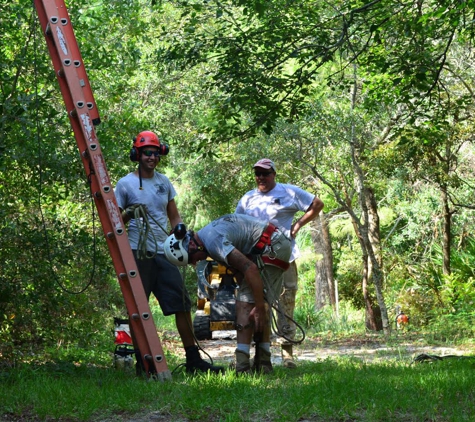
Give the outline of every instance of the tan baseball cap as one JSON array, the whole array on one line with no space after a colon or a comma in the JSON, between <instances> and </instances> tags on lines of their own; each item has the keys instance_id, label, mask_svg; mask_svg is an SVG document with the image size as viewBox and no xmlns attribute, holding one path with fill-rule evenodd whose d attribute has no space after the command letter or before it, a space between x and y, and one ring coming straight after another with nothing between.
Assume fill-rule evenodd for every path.
<instances>
[{"instance_id":1,"label":"tan baseball cap","mask_svg":"<svg viewBox=\"0 0 475 422\"><path fill-rule=\"evenodd\" d=\"M265 158L258 161L258 162L254 164L253 168L260 167L258 168L262 168L276 172L276 168L274 162L271 160L267 158Z\"/></svg>"}]
</instances>

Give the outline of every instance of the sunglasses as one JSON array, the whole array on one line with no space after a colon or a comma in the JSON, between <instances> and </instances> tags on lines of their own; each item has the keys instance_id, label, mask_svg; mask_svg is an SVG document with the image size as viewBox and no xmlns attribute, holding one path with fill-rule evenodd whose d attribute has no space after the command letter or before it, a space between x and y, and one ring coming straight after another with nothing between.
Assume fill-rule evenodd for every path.
<instances>
[{"instance_id":1,"label":"sunglasses","mask_svg":"<svg viewBox=\"0 0 475 422\"><path fill-rule=\"evenodd\" d=\"M148 157L151 157L153 155L154 157L158 157L160 154L160 152L158 151L146 150L142 152L144 153L143 154Z\"/></svg>"},{"instance_id":2,"label":"sunglasses","mask_svg":"<svg viewBox=\"0 0 475 422\"><path fill-rule=\"evenodd\" d=\"M273 173L271 172L261 172L258 171L254 172L255 176L258 177L267 177Z\"/></svg>"}]
</instances>

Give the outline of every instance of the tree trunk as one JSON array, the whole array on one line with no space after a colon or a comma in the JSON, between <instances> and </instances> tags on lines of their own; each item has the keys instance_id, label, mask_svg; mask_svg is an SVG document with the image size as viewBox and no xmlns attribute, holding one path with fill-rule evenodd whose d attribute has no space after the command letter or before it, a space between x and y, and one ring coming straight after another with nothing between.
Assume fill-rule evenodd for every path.
<instances>
[{"instance_id":1,"label":"tree trunk","mask_svg":"<svg viewBox=\"0 0 475 422\"><path fill-rule=\"evenodd\" d=\"M368 289L368 283L371 278L372 270L373 266L368 253L368 243L362 233L365 229L356 218L356 217L351 209L350 215L352 216L354 229L360 244L362 251L362 265L363 269L362 280L362 291L365 307L365 324L367 329L374 331L384 330L384 326L382 322L382 315L380 306L374 304Z\"/></svg>"},{"instance_id":2,"label":"tree trunk","mask_svg":"<svg viewBox=\"0 0 475 422\"><path fill-rule=\"evenodd\" d=\"M368 262L367 269L371 274L381 317L382 328L386 334L390 334L390 324L382 289L383 285L382 260L380 252L380 233L379 220L377 212L377 205L372 191L366 184L366 178L359 162L359 148L364 148L364 139L357 139L355 128L355 123L353 122L351 128L351 139L350 143L351 159L355 177L356 189L362 214L361 221L352 210L350 214L354 223L357 227L363 257L367 257ZM352 92L352 109L355 107L358 89L355 72L355 81ZM374 309L372 323L378 325L375 317L376 309ZM372 240L375 242L373 246Z\"/></svg>"},{"instance_id":3,"label":"tree trunk","mask_svg":"<svg viewBox=\"0 0 475 422\"><path fill-rule=\"evenodd\" d=\"M331 243L327 218L321 214L318 218L311 223L315 229L312 233L312 238L317 255L322 256L322 259L316 260L315 265L316 274L315 275L315 301L316 309L321 309L327 304L331 304L334 309L336 303L333 278L333 264Z\"/></svg>"},{"instance_id":4,"label":"tree trunk","mask_svg":"<svg viewBox=\"0 0 475 422\"><path fill-rule=\"evenodd\" d=\"M325 215L321 215L320 219L321 221L322 231L324 243L324 256L325 264L327 275L327 286L329 293L330 304L334 307L336 306L336 299L334 278L333 267L333 252L332 247L328 220Z\"/></svg>"},{"instance_id":5,"label":"tree trunk","mask_svg":"<svg viewBox=\"0 0 475 422\"><path fill-rule=\"evenodd\" d=\"M442 246L443 254L443 273L447 275L451 274L451 264L450 260L451 250L451 212L449 207L448 198L447 194L446 187L441 187L441 196L443 211L443 219L444 223L443 228L443 242Z\"/></svg>"},{"instance_id":6,"label":"tree trunk","mask_svg":"<svg viewBox=\"0 0 475 422\"><path fill-rule=\"evenodd\" d=\"M380 223L379 216L377 210L377 203L375 199L373 189L367 186L364 188L365 192L365 196L366 204L368 212L368 237L375 255L375 257L378 262L380 268L382 269L383 263L381 248L380 231ZM370 267L370 275L371 273L372 266Z\"/></svg>"},{"instance_id":7,"label":"tree trunk","mask_svg":"<svg viewBox=\"0 0 475 422\"><path fill-rule=\"evenodd\" d=\"M369 261L366 255L363 259L363 269L362 290L365 306L365 322L366 328L372 331L378 331L382 330L381 315L380 308L374 305L368 290L369 266Z\"/></svg>"},{"instance_id":8,"label":"tree trunk","mask_svg":"<svg viewBox=\"0 0 475 422\"><path fill-rule=\"evenodd\" d=\"M376 201L372 198L373 194L371 189L362 186L359 191L360 201L363 212L363 221L362 225L357 219L358 228L360 233L360 243L362 247L364 260L367 260L367 272L368 270L367 280L372 280L374 285L377 302L377 306L371 305L371 315L373 319L371 325L383 330L386 334L390 334L390 326L389 319L383 293L383 283L382 258L380 253L378 257L380 234L379 219L373 216L377 216ZM371 239L375 241L374 247ZM359 166L357 170L361 171Z\"/></svg>"},{"instance_id":9,"label":"tree trunk","mask_svg":"<svg viewBox=\"0 0 475 422\"><path fill-rule=\"evenodd\" d=\"M373 191L370 187L364 187L365 199L368 212L368 237L370 244L370 246L374 252L375 258L378 264L379 269L382 269L383 260L382 259L380 236L380 223L379 216L377 212L377 205ZM367 328L378 331L383 329L380 304L374 304L370 297L368 297L367 310L369 306L371 310L371 327L367 323ZM377 293L375 276L378 277L378 274L374 270L371 259L368 259L368 273L367 280L372 280L375 285L375 289ZM380 283L380 290L382 291L382 283Z\"/></svg>"}]
</instances>

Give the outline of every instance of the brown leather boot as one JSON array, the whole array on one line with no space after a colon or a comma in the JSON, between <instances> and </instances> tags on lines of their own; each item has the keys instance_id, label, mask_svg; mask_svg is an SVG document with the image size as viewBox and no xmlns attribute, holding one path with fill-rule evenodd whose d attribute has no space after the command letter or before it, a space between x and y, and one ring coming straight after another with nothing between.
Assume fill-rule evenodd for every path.
<instances>
[{"instance_id":1,"label":"brown leather boot","mask_svg":"<svg viewBox=\"0 0 475 422\"><path fill-rule=\"evenodd\" d=\"M294 362L293 355L293 345L291 344L285 343L281 345L281 350L283 366L287 368L293 369L297 367L296 363Z\"/></svg>"},{"instance_id":2,"label":"brown leather boot","mask_svg":"<svg viewBox=\"0 0 475 422\"><path fill-rule=\"evenodd\" d=\"M236 349L235 352L235 367L236 373L237 375L242 374L250 374L251 372L250 357L251 356L243 351Z\"/></svg>"},{"instance_id":3,"label":"brown leather boot","mask_svg":"<svg viewBox=\"0 0 475 422\"><path fill-rule=\"evenodd\" d=\"M271 353L261 348L260 348L258 353L259 353L258 359L254 358L252 366L252 371L264 374L269 374L273 372L273 367L271 361Z\"/></svg>"}]
</instances>

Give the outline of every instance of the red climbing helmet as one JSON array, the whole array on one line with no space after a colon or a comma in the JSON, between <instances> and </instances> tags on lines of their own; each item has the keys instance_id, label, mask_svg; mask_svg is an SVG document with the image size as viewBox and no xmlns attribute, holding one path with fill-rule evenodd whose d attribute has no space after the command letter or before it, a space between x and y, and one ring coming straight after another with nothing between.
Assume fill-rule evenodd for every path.
<instances>
[{"instance_id":1,"label":"red climbing helmet","mask_svg":"<svg viewBox=\"0 0 475 422\"><path fill-rule=\"evenodd\" d=\"M169 146L161 142L159 138L154 132L148 131L143 131L138 134L133 140L133 148L131 149L130 156L131 161L139 161L140 152L140 148L148 146L152 146L158 148L159 155L163 156L169 154Z\"/></svg>"},{"instance_id":2,"label":"red climbing helmet","mask_svg":"<svg viewBox=\"0 0 475 422\"><path fill-rule=\"evenodd\" d=\"M133 145L136 148L141 148L147 146L154 146L158 148L160 148L161 142L160 144L160 140L158 137L154 132L148 131L145 131L141 132L135 137Z\"/></svg>"}]
</instances>

